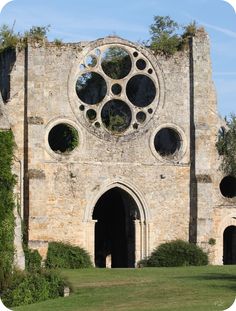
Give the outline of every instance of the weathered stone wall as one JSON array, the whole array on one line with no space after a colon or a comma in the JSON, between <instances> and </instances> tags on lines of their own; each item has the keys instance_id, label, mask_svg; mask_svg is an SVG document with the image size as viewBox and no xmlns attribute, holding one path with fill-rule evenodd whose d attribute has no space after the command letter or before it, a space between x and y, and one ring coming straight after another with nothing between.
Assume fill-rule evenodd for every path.
<instances>
[{"instance_id":1,"label":"weathered stone wall","mask_svg":"<svg viewBox=\"0 0 236 311\"><path fill-rule=\"evenodd\" d=\"M136 227L136 260L140 259L149 254L154 247L163 242L178 239L190 240L196 231L196 242L210 252L212 263L221 263L222 255L222 235L229 212L234 214L235 203L232 199L229 203L219 192L219 183L222 176L218 170L219 162L215 144L221 121L217 114L215 92L212 80L208 36L201 30L193 39L192 47L188 50L176 53L173 57L155 56L147 49L116 37L110 37L89 43L85 46L78 44L65 44L58 46L46 43L41 46L30 44L26 50L17 53L15 63L11 73L11 97L5 108L17 145L16 156L24 165L24 181L30 183L23 190L29 194L24 197L25 214L29 222L29 246L39 249L42 255L46 255L48 241L60 240L85 247L94 256L94 222L92 218L93 209L98 199L108 190L114 186L123 188L135 199L140 210L140 222ZM136 107L131 107L133 112L131 125L123 135L115 135L102 127L97 129L87 121L79 108L81 102L76 94L75 87L80 72L79 67L91 50L111 46L120 46L133 56L136 51L154 71L151 76L159 93L152 104L154 112L147 114L148 122L139 125L137 130L133 126ZM79 146L68 154L58 154L51 150L48 141L49 131L59 123L67 123L75 128L79 135ZM154 139L157 132L166 126L177 131L181 138L181 146L178 156L174 158L166 158L159 155L154 146ZM132 75L140 74L132 57ZM211 247L208 243L209 238L216 238L216 245ZM128 80L124 79L118 81L124 89ZM113 99L108 87L106 100Z\"/></svg>"}]
</instances>

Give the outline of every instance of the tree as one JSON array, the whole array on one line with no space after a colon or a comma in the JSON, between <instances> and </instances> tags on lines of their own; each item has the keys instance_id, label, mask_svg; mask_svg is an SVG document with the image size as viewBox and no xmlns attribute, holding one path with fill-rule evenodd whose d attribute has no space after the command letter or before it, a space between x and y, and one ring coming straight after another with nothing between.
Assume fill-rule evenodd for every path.
<instances>
[{"instance_id":1,"label":"tree","mask_svg":"<svg viewBox=\"0 0 236 311\"><path fill-rule=\"evenodd\" d=\"M179 29L179 25L168 16L154 16L154 22L150 27L151 42L150 47L156 52L161 52L166 55L172 55L178 50L180 46L182 41L181 37L177 34L177 30Z\"/></svg>"},{"instance_id":2,"label":"tree","mask_svg":"<svg viewBox=\"0 0 236 311\"><path fill-rule=\"evenodd\" d=\"M150 43L150 48L156 53L160 53L169 56L173 55L176 51L183 50L188 44L188 39L194 36L197 30L197 26L195 20L187 25L180 27L177 22L173 21L169 16L154 16L154 23L150 27L150 36L151 34ZM179 28L183 28L183 33L181 34L178 33Z\"/></svg>"},{"instance_id":3,"label":"tree","mask_svg":"<svg viewBox=\"0 0 236 311\"><path fill-rule=\"evenodd\" d=\"M231 114L229 119L227 120L226 118L226 123L227 127L225 129L223 126L219 132L218 140L216 144L219 154L222 158L221 168L223 172L227 175L230 175L236 177L236 116L235 114Z\"/></svg>"}]
</instances>

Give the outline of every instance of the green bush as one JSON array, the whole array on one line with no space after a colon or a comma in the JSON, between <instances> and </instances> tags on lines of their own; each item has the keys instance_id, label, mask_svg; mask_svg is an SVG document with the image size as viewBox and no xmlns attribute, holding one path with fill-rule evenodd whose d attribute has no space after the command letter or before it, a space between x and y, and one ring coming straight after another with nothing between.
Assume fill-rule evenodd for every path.
<instances>
[{"instance_id":1,"label":"green bush","mask_svg":"<svg viewBox=\"0 0 236 311\"><path fill-rule=\"evenodd\" d=\"M187 266L200 266L208 264L208 257L206 253L199 247L197 245L180 240L176 240L162 244L153 251L151 255L147 259L140 261L140 266L157 267L166 267Z\"/></svg>"},{"instance_id":2,"label":"green bush","mask_svg":"<svg viewBox=\"0 0 236 311\"><path fill-rule=\"evenodd\" d=\"M39 271L41 268L41 264L42 258L38 251L36 250L32 250L25 246L24 249L25 258L25 262L26 270L29 271Z\"/></svg>"},{"instance_id":3,"label":"green bush","mask_svg":"<svg viewBox=\"0 0 236 311\"><path fill-rule=\"evenodd\" d=\"M79 268L87 268L92 266L91 260L89 254L83 249L77 246L72 246L72 245L59 242L50 242L49 245L46 262L45 263L46 267L51 268L68 268L72 269Z\"/></svg>"},{"instance_id":4,"label":"green bush","mask_svg":"<svg viewBox=\"0 0 236 311\"><path fill-rule=\"evenodd\" d=\"M4 304L8 307L23 305L29 304L54 298L61 296L63 296L63 291L66 284L62 279L55 271L50 271L43 270L31 273L18 271L14 271L10 285L1 295Z\"/></svg>"}]
</instances>

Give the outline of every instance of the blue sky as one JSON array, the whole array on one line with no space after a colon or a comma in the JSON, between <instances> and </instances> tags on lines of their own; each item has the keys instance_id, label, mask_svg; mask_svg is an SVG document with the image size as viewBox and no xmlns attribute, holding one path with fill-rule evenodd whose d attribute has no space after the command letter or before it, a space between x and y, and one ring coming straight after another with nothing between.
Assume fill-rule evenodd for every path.
<instances>
[{"instance_id":1,"label":"blue sky","mask_svg":"<svg viewBox=\"0 0 236 311\"><path fill-rule=\"evenodd\" d=\"M221 0L121 0L117 1L107 0L40 0L36 1L28 0L13 0L4 7L0 15L0 24L7 23L10 27L15 23L15 31L23 32L35 25L40 26L51 25L48 37L50 41L56 38L61 39L65 42L72 42L92 40L109 35L115 34L131 41L141 41L149 38L149 26L152 24L154 15L168 15L181 24L187 24L194 20L200 25L203 25L209 33L211 42L211 51L213 70L213 77L217 91L218 105L219 112L222 116L229 115L231 112L236 113L236 15L231 5Z\"/></svg>"}]
</instances>

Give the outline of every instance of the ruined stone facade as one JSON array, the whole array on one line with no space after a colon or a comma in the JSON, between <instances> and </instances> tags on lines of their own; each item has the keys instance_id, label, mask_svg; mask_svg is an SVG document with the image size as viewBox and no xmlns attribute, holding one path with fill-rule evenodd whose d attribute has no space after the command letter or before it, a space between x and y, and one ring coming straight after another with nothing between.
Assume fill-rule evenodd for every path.
<instances>
[{"instance_id":1,"label":"ruined stone facade","mask_svg":"<svg viewBox=\"0 0 236 311\"><path fill-rule=\"evenodd\" d=\"M219 129L224 124L217 113L216 94L212 80L209 40L207 34L201 29L192 40L188 48L170 57L156 56L148 49L117 37L110 37L83 44L63 44L59 46L51 43L33 43L10 59L2 58L1 70L2 112L0 128L7 125L13 130L16 143L14 170L18 177L17 192L21 208L21 216L28 224L28 238L30 247L39 251L45 258L49 241L63 241L84 247L91 255L97 266L132 267L161 243L177 239L195 242L209 253L211 264L223 264L223 237L225 229L236 225L236 202L234 198L227 198L222 195L219 185L224 177L219 169L219 158L215 145ZM66 140L61 127L68 126L68 130L78 134L78 143L68 149L56 144L57 139Z\"/></svg>"}]
</instances>

